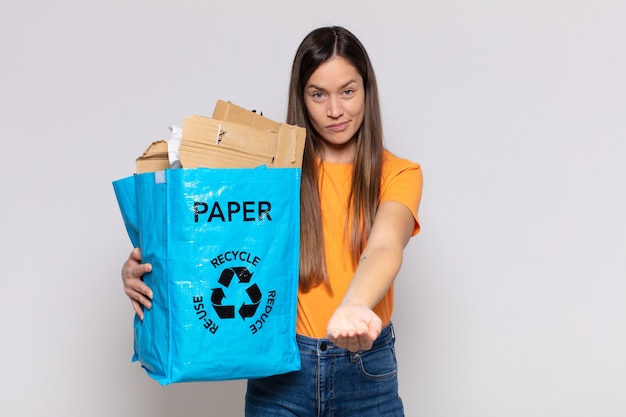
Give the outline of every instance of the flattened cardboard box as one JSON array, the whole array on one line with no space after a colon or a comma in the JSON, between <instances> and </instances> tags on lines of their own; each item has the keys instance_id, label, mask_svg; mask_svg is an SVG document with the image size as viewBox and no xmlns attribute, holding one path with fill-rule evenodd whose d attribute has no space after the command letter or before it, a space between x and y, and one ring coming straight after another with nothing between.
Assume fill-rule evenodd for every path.
<instances>
[{"instance_id":1,"label":"flattened cardboard box","mask_svg":"<svg viewBox=\"0 0 626 417\"><path fill-rule=\"evenodd\" d=\"M262 165L273 168L287 167L298 168L302 167L302 157L306 135L305 129L300 127L277 122L229 102L219 100L216 104L212 118L196 115L186 118L183 123L182 138L179 154L183 168L209 167L216 168L252 168ZM170 163L153 161L157 158L149 152L151 147L137 160L137 173L150 172L154 168L167 169ZM152 159L152 165L148 163ZM154 151L158 150L156 145Z\"/></svg>"},{"instance_id":2,"label":"flattened cardboard box","mask_svg":"<svg viewBox=\"0 0 626 417\"><path fill-rule=\"evenodd\" d=\"M141 156L136 159L136 173L153 172L160 171L169 168L170 166L168 154L168 143L164 140L160 140L152 143L144 152Z\"/></svg>"},{"instance_id":3,"label":"flattened cardboard box","mask_svg":"<svg viewBox=\"0 0 626 417\"><path fill-rule=\"evenodd\" d=\"M262 130L277 131L280 124L253 111L248 110L232 103L221 100L218 100L213 112L212 118L218 120L222 120L236 123Z\"/></svg>"}]
</instances>

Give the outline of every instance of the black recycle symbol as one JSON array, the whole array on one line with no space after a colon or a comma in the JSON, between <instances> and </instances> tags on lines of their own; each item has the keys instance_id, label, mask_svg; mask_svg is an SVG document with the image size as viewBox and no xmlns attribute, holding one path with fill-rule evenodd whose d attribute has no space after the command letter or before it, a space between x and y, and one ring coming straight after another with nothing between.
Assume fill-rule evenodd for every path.
<instances>
[{"instance_id":1,"label":"black recycle symbol","mask_svg":"<svg viewBox=\"0 0 626 417\"><path fill-rule=\"evenodd\" d=\"M218 316L223 319L235 318L235 305L224 305L223 302L226 297L224 290L229 288L235 276L239 279L235 285L243 284L245 285L249 284L252 277L252 273L250 273L246 267L232 267L223 270L218 281L221 287L212 289L211 301ZM248 317L253 317L257 310L261 300L262 294L259 288L255 283L244 289L248 296L249 300L243 302L238 311L243 320Z\"/></svg>"}]
</instances>

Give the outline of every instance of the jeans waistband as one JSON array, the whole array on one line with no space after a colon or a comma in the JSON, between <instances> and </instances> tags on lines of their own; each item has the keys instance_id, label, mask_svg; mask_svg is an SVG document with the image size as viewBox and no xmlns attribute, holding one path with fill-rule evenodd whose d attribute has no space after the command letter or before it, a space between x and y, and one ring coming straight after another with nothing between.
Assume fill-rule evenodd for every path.
<instances>
[{"instance_id":1,"label":"jeans waistband","mask_svg":"<svg viewBox=\"0 0 626 417\"><path fill-rule=\"evenodd\" d=\"M351 353L349 350L337 347L327 339L321 338L313 338L297 334L296 339L301 353L315 354L319 356L342 355L347 355ZM379 337L375 340L371 349L376 349L394 342L395 340L395 335L392 323L391 322L383 328Z\"/></svg>"}]
</instances>

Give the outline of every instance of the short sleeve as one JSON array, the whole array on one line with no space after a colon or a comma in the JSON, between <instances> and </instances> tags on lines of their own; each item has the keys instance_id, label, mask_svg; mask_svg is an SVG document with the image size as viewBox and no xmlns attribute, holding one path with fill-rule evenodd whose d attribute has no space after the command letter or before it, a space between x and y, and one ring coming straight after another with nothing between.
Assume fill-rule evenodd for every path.
<instances>
[{"instance_id":1,"label":"short sleeve","mask_svg":"<svg viewBox=\"0 0 626 417\"><path fill-rule=\"evenodd\" d=\"M415 223L412 236L418 235L420 228L418 212L422 194L423 177L420 165L405 159L399 158L386 152L383 164L383 172L381 186L380 204L387 201L394 201L403 204L410 210L414 217Z\"/></svg>"}]
</instances>

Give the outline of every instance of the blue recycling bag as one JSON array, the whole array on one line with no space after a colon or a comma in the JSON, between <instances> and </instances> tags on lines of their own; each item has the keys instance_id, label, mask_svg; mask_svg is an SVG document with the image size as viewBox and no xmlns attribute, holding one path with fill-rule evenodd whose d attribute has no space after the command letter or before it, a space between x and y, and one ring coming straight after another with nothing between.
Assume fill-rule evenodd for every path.
<instances>
[{"instance_id":1,"label":"blue recycling bag","mask_svg":"<svg viewBox=\"0 0 626 417\"><path fill-rule=\"evenodd\" d=\"M298 281L300 202L300 168L211 168L175 169L135 175L112 182L127 232L133 245L142 249L143 261L153 265L152 272L144 275L144 281L153 291L153 307L144 311L144 320L134 319L134 361L139 361L148 374L162 385L179 382L229 380L266 377L300 369L300 358L295 335Z\"/></svg>"}]
</instances>

